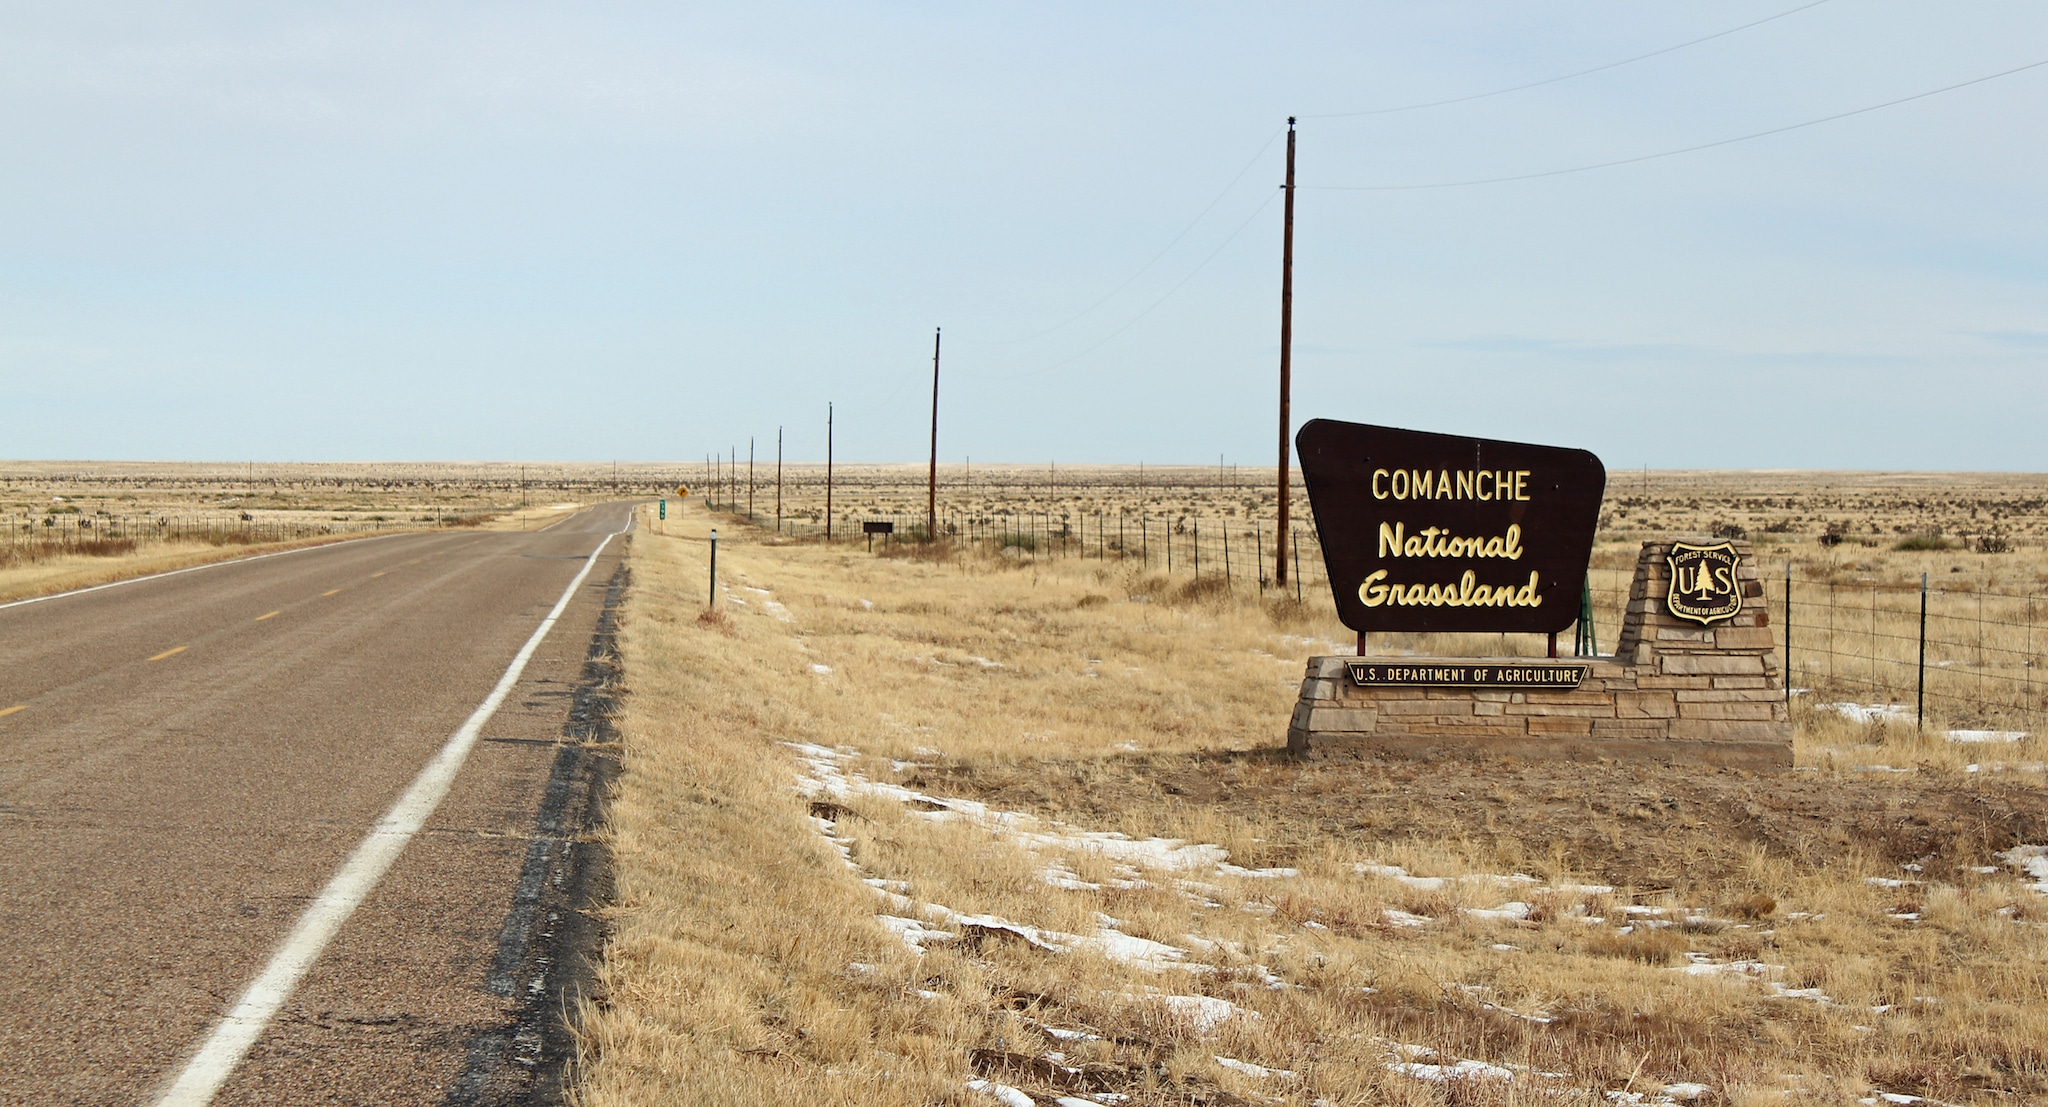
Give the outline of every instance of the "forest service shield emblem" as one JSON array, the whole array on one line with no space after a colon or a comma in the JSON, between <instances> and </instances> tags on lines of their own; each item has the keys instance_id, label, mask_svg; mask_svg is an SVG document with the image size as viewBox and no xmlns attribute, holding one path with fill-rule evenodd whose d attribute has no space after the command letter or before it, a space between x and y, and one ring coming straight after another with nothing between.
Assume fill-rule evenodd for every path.
<instances>
[{"instance_id":1,"label":"forest service shield emblem","mask_svg":"<svg viewBox=\"0 0 2048 1107\"><path fill-rule=\"evenodd\" d=\"M1706 546L1675 541L1667 558L1670 569L1670 582L1666 607L1675 616L1706 625L1731 618L1742 609L1742 596L1737 574L1740 558L1730 542Z\"/></svg>"}]
</instances>

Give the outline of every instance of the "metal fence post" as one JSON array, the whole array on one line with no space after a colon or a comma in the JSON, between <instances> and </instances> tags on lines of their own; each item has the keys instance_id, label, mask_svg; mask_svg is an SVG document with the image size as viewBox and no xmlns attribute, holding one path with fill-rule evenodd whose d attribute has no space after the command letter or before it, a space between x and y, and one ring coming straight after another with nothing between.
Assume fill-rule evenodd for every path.
<instances>
[{"instance_id":1,"label":"metal fence post","mask_svg":"<svg viewBox=\"0 0 2048 1107\"><path fill-rule=\"evenodd\" d=\"M1297 530L1290 535L1292 542L1292 555L1294 575L1294 581L1297 594L1297 604L1302 603L1301 571L1299 561L1299 531Z\"/></svg>"},{"instance_id":2,"label":"metal fence post","mask_svg":"<svg viewBox=\"0 0 2048 1107\"><path fill-rule=\"evenodd\" d=\"M1592 588L1589 575L1583 583L1582 597L1574 647L1574 657L1597 656L1597 642L1594 628Z\"/></svg>"},{"instance_id":3,"label":"metal fence post","mask_svg":"<svg viewBox=\"0 0 2048 1107\"><path fill-rule=\"evenodd\" d=\"M1792 688L1791 641L1792 619L1792 578L1791 565L1789 559L1785 562L1785 589L1783 615L1784 631L1784 697L1788 710L1791 700Z\"/></svg>"},{"instance_id":4,"label":"metal fence post","mask_svg":"<svg viewBox=\"0 0 2048 1107\"><path fill-rule=\"evenodd\" d=\"M1918 673L1916 703L1916 729L1924 730L1925 667L1926 663L1926 635L1928 580L1927 574L1923 571L1920 595L1920 607L1918 657Z\"/></svg>"},{"instance_id":5,"label":"metal fence post","mask_svg":"<svg viewBox=\"0 0 2048 1107\"><path fill-rule=\"evenodd\" d=\"M710 545L708 601L707 608L715 608L716 600L716 568L718 537L717 531L714 527L710 533Z\"/></svg>"}]
</instances>

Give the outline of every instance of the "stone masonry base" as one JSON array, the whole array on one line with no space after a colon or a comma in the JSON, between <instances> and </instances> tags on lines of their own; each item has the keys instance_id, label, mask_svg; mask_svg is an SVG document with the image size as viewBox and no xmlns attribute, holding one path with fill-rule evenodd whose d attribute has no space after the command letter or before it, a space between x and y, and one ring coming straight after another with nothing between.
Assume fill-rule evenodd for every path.
<instances>
[{"instance_id":1,"label":"stone masonry base","mask_svg":"<svg viewBox=\"0 0 2048 1107\"><path fill-rule=\"evenodd\" d=\"M1575 759L1630 758L1761 769L1787 768L1792 764L1791 731L1760 582L1749 544L1736 541L1745 608L1731 619L1707 627L1672 616L1665 607L1670 541L1644 543L1615 657L1558 660L1588 667L1586 679L1574 690L1512 690L1409 687L1360 687L1351 679L1342 656L1311 657L1288 732L1288 749L1302 756L1335 743L1355 744L1396 756L1497 755ZM1405 665L1470 664L1478 660L1528 665L1532 658L1398 658L1372 659Z\"/></svg>"}]
</instances>

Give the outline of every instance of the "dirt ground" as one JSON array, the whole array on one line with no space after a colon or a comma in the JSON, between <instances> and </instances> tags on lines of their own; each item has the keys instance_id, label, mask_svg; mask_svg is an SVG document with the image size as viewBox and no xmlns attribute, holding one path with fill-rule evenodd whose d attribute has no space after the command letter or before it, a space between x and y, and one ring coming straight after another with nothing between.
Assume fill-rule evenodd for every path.
<instances>
[{"instance_id":1,"label":"dirt ground","mask_svg":"<svg viewBox=\"0 0 2048 1107\"><path fill-rule=\"evenodd\" d=\"M1541 869L1562 867L1547 877L1587 879L1643 895L1721 886L1738 878L1757 851L1817 871L1854 859L1891 868L1915 863L1925 879L1961 882L1969 870L1995 864L1994 853L2048 838L2048 793L2028 784L1917 774L1908 779L1799 770L1776 774L1635 763L1495 760L1452 755L1429 759L1383 758L1366 749L1339 749L1301 761L1278 749L1036 762L1016 769L923 767L903 781L907 786L1086 825L1116 824L1151 811L1165 825L1179 808L1222 806L1258 821L1265 851L1246 864L1288 865L1310 849L1348 840L1346 852L1369 853L1376 844L1410 840L1467 842L1487 854Z\"/></svg>"}]
</instances>

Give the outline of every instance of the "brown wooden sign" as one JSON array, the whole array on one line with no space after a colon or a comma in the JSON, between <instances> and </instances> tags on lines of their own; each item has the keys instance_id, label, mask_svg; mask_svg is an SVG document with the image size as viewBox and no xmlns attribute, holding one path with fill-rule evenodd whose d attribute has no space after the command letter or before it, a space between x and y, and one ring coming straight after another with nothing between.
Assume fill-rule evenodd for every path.
<instances>
[{"instance_id":1,"label":"brown wooden sign","mask_svg":"<svg viewBox=\"0 0 2048 1107\"><path fill-rule=\"evenodd\" d=\"M1320 420L1305 424L1295 439L1339 615L1355 631L1557 633L1576 621L1605 482L1604 465L1588 451Z\"/></svg>"}]
</instances>

